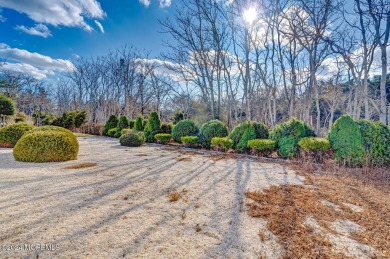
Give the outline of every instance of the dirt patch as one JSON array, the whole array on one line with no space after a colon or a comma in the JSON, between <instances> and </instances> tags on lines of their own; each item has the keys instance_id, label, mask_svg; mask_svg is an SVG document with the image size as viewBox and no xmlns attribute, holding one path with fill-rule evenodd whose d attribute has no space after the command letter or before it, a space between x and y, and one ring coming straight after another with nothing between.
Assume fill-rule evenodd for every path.
<instances>
[{"instance_id":1,"label":"dirt patch","mask_svg":"<svg viewBox=\"0 0 390 259\"><path fill-rule=\"evenodd\" d=\"M134 156L141 157L145 157L149 155L145 154L137 154Z\"/></svg>"},{"instance_id":2,"label":"dirt patch","mask_svg":"<svg viewBox=\"0 0 390 259\"><path fill-rule=\"evenodd\" d=\"M62 168L65 169L79 169L84 168L93 167L97 166L97 163L81 163L79 164L73 165Z\"/></svg>"},{"instance_id":3,"label":"dirt patch","mask_svg":"<svg viewBox=\"0 0 390 259\"><path fill-rule=\"evenodd\" d=\"M188 162L193 160L189 157L178 157L174 159L177 161L187 161Z\"/></svg>"}]
</instances>

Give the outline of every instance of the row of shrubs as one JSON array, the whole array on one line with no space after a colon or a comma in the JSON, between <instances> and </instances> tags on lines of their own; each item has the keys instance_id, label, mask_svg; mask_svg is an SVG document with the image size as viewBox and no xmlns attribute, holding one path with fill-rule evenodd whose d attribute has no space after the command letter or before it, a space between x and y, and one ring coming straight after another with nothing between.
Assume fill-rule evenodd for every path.
<instances>
[{"instance_id":1,"label":"row of shrubs","mask_svg":"<svg viewBox=\"0 0 390 259\"><path fill-rule=\"evenodd\" d=\"M9 125L0 129L0 147L13 148L13 155L16 161L31 162L55 162L72 160L77 158L79 146L76 136L69 130L62 127L52 126L35 127L24 123L15 123L17 124Z\"/></svg>"},{"instance_id":2,"label":"row of shrubs","mask_svg":"<svg viewBox=\"0 0 390 259\"><path fill-rule=\"evenodd\" d=\"M162 130L162 125L157 113L151 113L144 127L143 133L134 126L132 130L121 131L121 144L129 145L128 141L124 143L125 139L137 140L137 145L142 145L144 141L165 144L172 141L185 144L190 147L196 147L211 148L223 151L232 151L240 153L250 153L263 156L268 156L276 151L278 156L285 158L290 158L299 156L312 158L319 163L326 159L334 158L341 164L351 166L372 165L377 166L390 165L390 128L380 122L372 122L364 120L355 121L347 115L341 116L334 124L326 138L316 137L314 131L303 122L295 118L279 124L271 131L261 122L244 122L238 125L229 133L228 129L224 123L218 120L212 120L207 122L199 129L193 121L187 119L180 121L171 128L171 132Z\"/></svg>"}]
</instances>

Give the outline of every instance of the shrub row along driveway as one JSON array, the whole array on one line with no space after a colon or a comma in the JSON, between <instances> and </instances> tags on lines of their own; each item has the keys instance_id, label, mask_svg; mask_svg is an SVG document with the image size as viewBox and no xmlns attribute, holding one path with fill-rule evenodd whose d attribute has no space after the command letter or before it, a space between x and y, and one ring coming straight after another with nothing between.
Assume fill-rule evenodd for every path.
<instances>
[{"instance_id":1,"label":"shrub row along driveway","mask_svg":"<svg viewBox=\"0 0 390 259\"><path fill-rule=\"evenodd\" d=\"M248 159L230 159L216 160L206 155L184 152L171 151L161 146L152 145L136 148L120 147L117 140L102 137L84 136L78 138L80 145L78 160L60 163L38 164L15 162L12 156L12 149L0 149L0 245L49 244L58 245L59 251L0 251L0 257L42 256L47 257L75 257L114 258L118 257L159 258L183 258L228 257L235 258L267 256L274 258L282 252L274 237L265 242L260 242L258 235L259 229L265 229L265 221L249 217L245 205L244 192L248 190L260 190L270 186L289 183L302 184L304 179L281 165L259 162ZM169 194L174 194L178 200L174 202L170 201Z\"/></svg>"}]
</instances>

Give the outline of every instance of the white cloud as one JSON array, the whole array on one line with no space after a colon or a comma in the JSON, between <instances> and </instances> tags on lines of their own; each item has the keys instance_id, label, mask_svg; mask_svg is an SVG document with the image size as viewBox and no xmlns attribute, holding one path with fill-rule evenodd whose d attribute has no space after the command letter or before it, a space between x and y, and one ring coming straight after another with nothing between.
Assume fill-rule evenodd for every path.
<instances>
[{"instance_id":1,"label":"white cloud","mask_svg":"<svg viewBox=\"0 0 390 259\"><path fill-rule=\"evenodd\" d=\"M159 0L159 4L160 8L167 8L171 6L171 0Z\"/></svg>"},{"instance_id":2,"label":"white cloud","mask_svg":"<svg viewBox=\"0 0 390 259\"><path fill-rule=\"evenodd\" d=\"M0 22L5 22L7 20L4 16L0 15Z\"/></svg>"},{"instance_id":3,"label":"white cloud","mask_svg":"<svg viewBox=\"0 0 390 259\"><path fill-rule=\"evenodd\" d=\"M28 28L22 25L17 26L16 29L24 32L31 35L40 36L46 38L52 35L51 34L51 33L47 26L43 24L38 24L33 27L29 28Z\"/></svg>"},{"instance_id":4,"label":"white cloud","mask_svg":"<svg viewBox=\"0 0 390 259\"><path fill-rule=\"evenodd\" d=\"M150 0L140 0L138 1L146 7L148 7L150 4L151 3Z\"/></svg>"},{"instance_id":5,"label":"white cloud","mask_svg":"<svg viewBox=\"0 0 390 259\"><path fill-rule=\"evenodd\" d=\"M25 50L10 47L4 43L0 43L0 58L6 61L1 67L1 69L7 69L28 74L33 76L38 79L44 78L48 75L52 75L56 72L65 72L74 69L74 65L69 60L59 59L54 59L48 56L43 55L38 53L32 53Z\"/></svg>"},{"instance_id":6,"label":"white cloud","mask_svg":"<svg viewBox=\"0 0 390 259\"><path fill-rule=\"evenodd\" d=\"M105 33L104 28L100 22L96 20L94 21L97 26L98 26L102 33Z\"/></svg>"},{"instance_id":7,"label":"white cloud","mask_svg":"<svg viewBox=\"0 0 390 259\"><path fill-rule=\"evenodd\" d=\"M105 14L100 5L96 0L42 0L26 1L4 0L0 0L0 7L3 7L15 10L21 13L24 13L34 21L38 23L49 24L55 26L80 27L88 31L94 30L85 22L84 17L101 19L105 17Z\"/></svg>"}]
</instances>

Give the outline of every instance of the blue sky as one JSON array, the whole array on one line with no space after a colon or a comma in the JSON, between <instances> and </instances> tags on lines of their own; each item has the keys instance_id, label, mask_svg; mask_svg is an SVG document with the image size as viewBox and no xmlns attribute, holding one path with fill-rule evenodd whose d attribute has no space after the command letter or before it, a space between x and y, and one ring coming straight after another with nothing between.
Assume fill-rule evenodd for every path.
<instances>
[{"instance_id":1,"label":"blue sky","mask_svg":"<svg viewBox=\"0 0 390 259\"><path fill-rule=\"evenodd\" d=\"M152 57L156 57L164 50L163 43L167 36L158 32L161 28L157 19L163 19L171 14L174 8L170 0L52 0L0 0L0 59L7 61L6 68L22 72L27 72L40 79L53 75L58 72L66 71L77 56L89 57L106 53L110 49L118 48L126 44L150 51Z\"/></svg>"}]
</instances>

